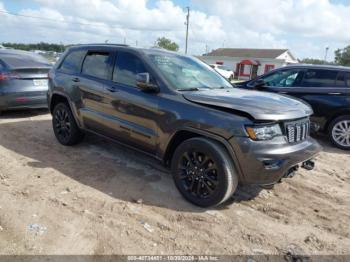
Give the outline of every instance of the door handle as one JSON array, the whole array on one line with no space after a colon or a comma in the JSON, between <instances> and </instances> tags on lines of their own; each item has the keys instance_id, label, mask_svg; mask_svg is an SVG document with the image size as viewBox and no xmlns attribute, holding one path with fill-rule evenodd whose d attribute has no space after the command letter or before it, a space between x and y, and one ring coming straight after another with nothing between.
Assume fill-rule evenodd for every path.
<instances>
[{"instance_id":1,"label":"door handle","mask_svg":"<svg viewBox=\"0 0 350 262\"><path fill-rule=\"evenodd\" d=\"M331 92L327 94L331 95L340 95L342 93L333 92Z\"/></svg>"},{"instance_id":2,"label":"door handle","mask_svg":"<svg viewBox=\"0 0 350 262\"><path fill-rule=\"evenodd\" d=\"M281 91L277 93L283 94L287 94L288 93L284 91Z\"/></svg>"},{"instance_id":3,"label":"door handle","mask_svg":"<svg viewBox=\"0 0 350 262\"><path fill-rule=\"evenodd\" d=\"M77 77L76 77L71 80L74 82L80 82L80 79Z\"/></svg>"},{"instance_id":4,"label":"door handle","mask_svg":"<svg viewBox=\"0 0 350 262\"><path fill-rule=\"evenodd\" d=\"M112 87L106 87L106 88L108 91L113 93L118 91L116 88Z\"/></svg>"}]
</instances>

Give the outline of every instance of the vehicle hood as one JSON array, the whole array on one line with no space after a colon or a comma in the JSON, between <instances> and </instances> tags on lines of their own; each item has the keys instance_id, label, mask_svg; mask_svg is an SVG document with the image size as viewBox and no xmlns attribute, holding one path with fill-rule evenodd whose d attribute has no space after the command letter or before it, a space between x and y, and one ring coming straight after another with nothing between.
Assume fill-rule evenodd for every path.
<instances>
[{"instance_id":1,"label":"vehicle hood","mask_svg":"<svg viewBox=\"0 0 350 262\"><path fill-rule=\"evenodd\" d=\"M272 93L247 90L236 88L230 89L221 89L209 90L191 91L182 94L189 101L205 105L208 105L236 110L249 114L256 120L285 120L296 119L310 116L313 112L310 106L303 102L289 97Z\"/></svg>"}]
</instances>

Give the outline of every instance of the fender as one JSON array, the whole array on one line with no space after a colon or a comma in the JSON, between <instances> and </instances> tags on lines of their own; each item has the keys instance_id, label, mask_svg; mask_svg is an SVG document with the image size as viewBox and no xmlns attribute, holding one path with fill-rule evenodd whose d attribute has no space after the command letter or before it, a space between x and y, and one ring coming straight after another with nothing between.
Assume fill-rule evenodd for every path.
<instances>
[{"instance_id":1,"label":"fender","mask_svg":"<svg viewBox=\"0 0 350 262\"><path fill-rule=\"evenodd\" d=\"M338 117L345 115L350 115L350 108L340 108L334 112L331 117L330 116L328 120L327 118L327 121L324 127L324 131L327 132L328 132L329 126L333 120L337 118Z\"/></svg>"},{"instance_id":2,"label":"fender","mask_svg":"<svg viewBox=\"0 0 350 262\"><path fill-rule=\"evenodd\" d=\"M72 112L74 118L79 127L79 128L83 128L83 126L82 122L79 117L79 113L74 103L70 100L69 96L66 93L56 90L50 94L49 99L49 107L51 110L51 105L52 97L55 95L57 95L65 98L68 102L70 108ZM52 112L51 113L52 115Z\"/></svg>"},{"instance_id":3,"label":"fender","mask_svg":"<svg viewBox=\"0 0 350 262\"><path fill-rule=\"evenodd\" d=\"M239 181L243 181L243 174L237 158L233 148L231 146L229 142L224 137L205 131L192 127L186 126L182 126L184 127L179 128L169 137L167 145L169 145L170 142L177 133L183 131L191 132L200 136L206 137L210 139L218 142L223 145L229 154L234 163L234 165L238 173L239 179ZM163 156L164 157L165 153Z\"/></svg>"}]
</instances>

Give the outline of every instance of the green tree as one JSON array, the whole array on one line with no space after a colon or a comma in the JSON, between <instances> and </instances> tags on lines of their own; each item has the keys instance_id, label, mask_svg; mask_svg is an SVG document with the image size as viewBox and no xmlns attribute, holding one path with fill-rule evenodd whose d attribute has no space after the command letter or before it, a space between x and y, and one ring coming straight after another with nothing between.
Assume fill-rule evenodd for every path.
<instances>
[{"instance_id":1,"label":"green tree","mask_svg":"<svg viewBox=\"0 0 350 262\"><path fill-rule=\"evenodd\" d=\"M327 64L331 64L331 63L324 60L318 59L309 58L305 58L299 62L302 62L300 63L307 64L322 65Z\"/></svg>"},{"instance_id":2,"label":"green tree","mask_svg":"<svg viewBox=\"0 0 350 262\"><path fill-rule=\"evenodd\" d=\"M164 37L161 38L158 38L156 42L156 46L162 48L173 51L178 51L179 49L178 43L177 45L176 43L171 41L171 40Z\"/></svg>"},{"instance_id":3,"label":"green tree","mask_svg":"<svg viewBox=\"0 0 350 262\"><path fill-rule=\"evenodd\" d=\"M339 49L335 51L335 62L340 65L346 66L350 66L350 45L343 49Z\"/></svg>"},{"instance_id":4,"label":"green tree","mask_svg":"<svg viewBox=\"0 0 350 262\"><path fill-rule=\"evenodd\" d=\"M23 50L30 51L28 50L33 50L52 51L61 52L65 50L65 46L61 44L53 44L41 42L40 43L32 44L13 43L3 43L2 45L5 47Z\"/></svg>"}]
</instances>

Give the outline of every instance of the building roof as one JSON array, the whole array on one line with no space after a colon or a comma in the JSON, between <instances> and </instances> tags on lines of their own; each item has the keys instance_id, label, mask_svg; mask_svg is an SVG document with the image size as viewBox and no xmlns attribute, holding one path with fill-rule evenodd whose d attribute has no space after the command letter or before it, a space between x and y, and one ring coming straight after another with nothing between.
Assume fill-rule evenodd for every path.
<instances>
[{"instance_id":1,"label":"building roof","mask_svg":"<svg viewBox=\"0 0 350 262\"><path fill-rule=\"evenodd\" d=\"M274 59L286 52L290 50L286 49L257 49L235 48L219 48L207 54L204 54L204 56L220 56L235 57L256 58L269 58Z\"/></svg>"}]
</instances>

